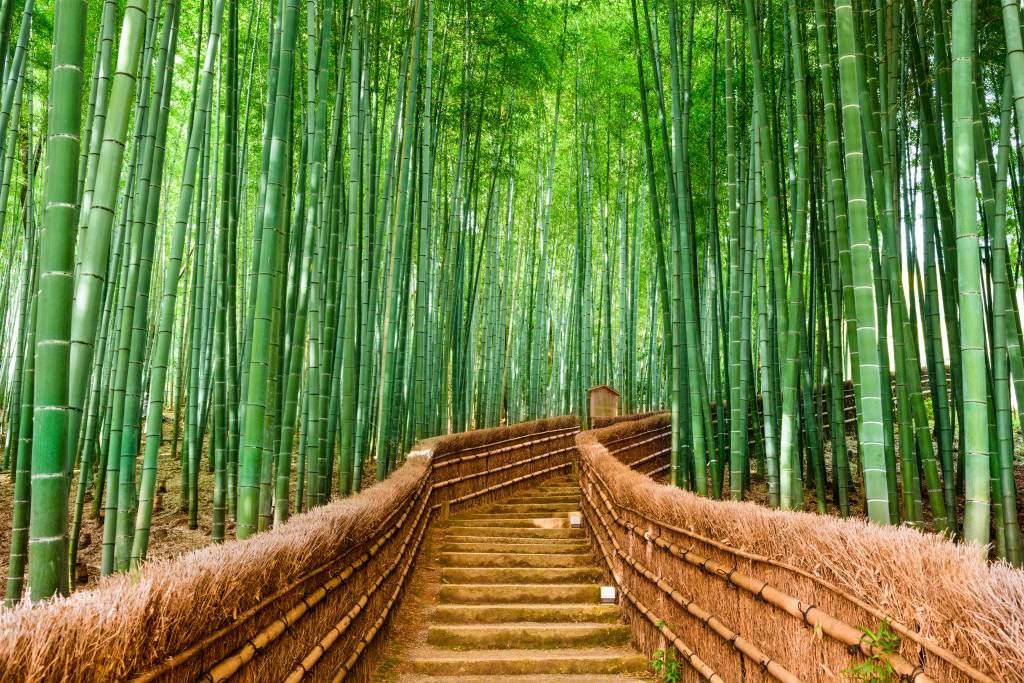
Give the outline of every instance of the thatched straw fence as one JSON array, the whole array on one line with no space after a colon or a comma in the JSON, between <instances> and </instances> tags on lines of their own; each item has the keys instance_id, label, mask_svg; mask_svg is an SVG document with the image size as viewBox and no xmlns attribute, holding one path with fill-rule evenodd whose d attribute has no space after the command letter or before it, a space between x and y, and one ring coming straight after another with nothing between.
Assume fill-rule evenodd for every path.
<instances>
[{"instance_id":1,"label":"thatched straw fence","mask_svg":"<svg viewBox=\"0 0 1024 683\"><path fill-rule=\"evenodd\" d=\"M875 650L904 681L1024 681L1024 572L987 561L984 548L959 544L908 528L880 527L858 520L770 510L754 504L714 501L653 482L645 473L666 467L670 437L668 416L658 416L577 434L584 514L592 536L616 586L636 643L646 652L674 647L689 677L720 681L846 681L843 670L866 660L873 648L861 629L877 630L886 618L901 642L896 655Z\"/></svg>"},{"instance_id":2,"label":"thatched straw fence","mask_svg":"<svg viewBox=\"0 0 1024 683\"><path fill-rule=\"evenodd\" d=\"M93 589L32 607L26 604L0 614L0 681L174 681L367 680L378 662L380 650L429 525L439 513L509 495L548 476L569 473L575 453L576 417L564 417L435 438L417 444L403 465L387 480L351 498L342 499L295 517L282 526L245 541L209 547L174 559L149 562L137 574L109 577Z\"/></svg>"}]
</instances>

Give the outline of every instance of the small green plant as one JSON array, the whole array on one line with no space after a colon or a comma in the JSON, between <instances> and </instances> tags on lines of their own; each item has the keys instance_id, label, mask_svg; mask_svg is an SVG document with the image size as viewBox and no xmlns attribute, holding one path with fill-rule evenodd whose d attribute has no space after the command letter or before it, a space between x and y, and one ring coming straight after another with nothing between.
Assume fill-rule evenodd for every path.
<instances>
[{"instance_id":1,"label":"small green plant","mask_svg":"<svg viewBox=\"0 0 1024 683\"><path fill-rule=\"evenodd\" d=\"M680 663L676 657L674 648L656 649L652 655L651 665L653 670L659 676L661 683L678 683L681 679ZM659 629L665 625L662 620L659 624Z\"/></svg>"},{"instance_id":2,"label":"small green plant","mask_svg":"<svg viewBox=\"0 0 1024 683\"><path fill-rule=\"evenodd\" d=\"M883 620L876 632L862 627L863 640L872 646L872 653L867 660L843 670L842 673L851 681L858 683L895 683L899 679L890 662L888 655L897 654L901 643L898 635L891 629L887 620Z\"/></svg>"},{"instance_id":3,"label":"small green plant","mask_svg":"<svg viewBox=\"0 0 1024 683\"><path fill-rule=\"evenodd\" d=\"M659 677L662 683L677 683L681 680L680 675L680 665L675 655L674 649L659 649L653 652L652 661L652 667L654 671Z\"/></svg>"}]
</instances>

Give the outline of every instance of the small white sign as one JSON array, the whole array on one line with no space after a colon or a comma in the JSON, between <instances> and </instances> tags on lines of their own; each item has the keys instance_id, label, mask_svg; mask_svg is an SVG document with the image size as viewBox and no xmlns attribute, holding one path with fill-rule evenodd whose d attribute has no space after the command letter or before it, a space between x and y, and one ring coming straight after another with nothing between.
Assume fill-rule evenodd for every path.
<instances>
[{"instance_id":1,"label":"small white sign","mask_svg":"<svg viewBox=\"0 0 1024 683\"><path fill-rule=\"evenodd\" d=\"M616 589L612 586L602 586L600 590L601 603L612 604L616 602Z\"/></svg>"},{"instance_id":2,"label":"small white sign","mask_svg":"<svg viewBox=\"0 0 1024 683\"><path fill-rule=\"evenodd\" d=\"M579 512L570 512L568 516L570 525L573 528L581 528L583 520L582 519L582 514Z\"/></svg>"}]
</instances>

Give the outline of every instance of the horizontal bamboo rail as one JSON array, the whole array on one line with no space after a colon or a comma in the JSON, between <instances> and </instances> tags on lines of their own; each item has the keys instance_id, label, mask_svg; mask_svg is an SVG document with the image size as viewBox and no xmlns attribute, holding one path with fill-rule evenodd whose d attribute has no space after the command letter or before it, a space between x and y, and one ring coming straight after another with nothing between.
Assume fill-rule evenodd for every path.
<instances>
[{"instance_id":1,"label":"horizontal bamboo rail","mask_svg":"<svg viewBox=\"0 0 1024 683\"><path fill-rule=\"evenodd\" d=\"M427 461L412 498L388 511L374 532L340 556L333 557L240 613L232 621L165 658L159 664L134 676L134 681L186 678L198 661L207 662L211 650L224 640L240 640L240 645L204 665L199 679L213 683L235 678L254 680L267 676L266 670L247 672L255 663L273 659L272 676L293 682L310 678L340 680L347 676L365 680L377 657L366 658L376 637L388 629L390 616L397 608L431 522L442 510L505 495L540 478L570 471L575 458L578 421L567 417L430 439L415 446L407 459ZM316 625L330 612L342 615L323 626ZM332 665L326 676L319 671L330 660Z\"/></svg>"},{"instance_id":2,"label":"horizontal bamboo rail","mask_svg":"<svg viewBox=\"0 0 1024 683\"><path fill-rule=\"evenodd\" d=\"M233 655L226 658L218 666L231 661L237 662L233 672L253 659L258 651L295 623L332 591L345 582L380 549L382 545L396 533L402 522L409 512L397 507L388 514L380 527L390 529L380 538L375 540L366 551L322 583L313 591L306 594L283 615L266 626ZM337 562L327 562L264 599L245 612L237 616L233 622L208 634L186 649L165 659L162 664L134 678L134 683L146 683L166 674L202 652L230 632L241 628L256 615L266 608L292 594L304 584L329 571ZM216 680L216 666L202 678L206 680ZM424 489L429 480L424 477L417 495ZM402 514L398 524L392 527L394 518Z\"/></svg>"},{"instance_id":3,"label":"horizontal bamboo rail","mask_svg":"<svg viewBox=\"0 0 1024 683\"><path fill-rule=\"evenodd\" d=\"M667 523L656 517L616 501L613 489L593 464L595 454L611 455L628 467L650 474L667 469L671 435L668 415L659 418L644 420L636 426L580 433L576 438L581 450L584 511L591 529L601 528L612 541L618 562L649 583L653 582L675 602L699 619L689 608L671 595L672 587L657 575L619 547L605 517L624 534L655 549L668 561L681 561L709 576L715 576L734 589L740 590L803 622L827 636L845 645L851 654L858 652L868 656L888 659L901 679L921 683L932 680L919 664L913 664L907 659L874 650L861 630L755 577L675 544L664 534L668 532L692 539L738 559L796 575L811 582L838 599L852 604L890 627L931 657L935 657L969 680L990 683L993 679L948 650L820 577L794 566L736 548ZM622 590L627 579L611 570ZM631 515L644 524L644 529L623 516ZM615 566L602 546L606 562L611 569ZM651 470L643 469L650 464L665 463ZM660 437L651 437L651 433L660 433Z\"/></svg>"},{"instance_id":4,"label":"horizontal bamboo rail","mask_svg":"<svg viewBox=\"0 0 1024 683\"><path fill-rule=\"evenodd\" d=\"M364 634L361 643L368 643L390 612L392 607L399 597L406 578L420 548L430 515L427 511L428 496L423 496L417 507L417 516L414 525L416 537L412 539L407 538L400 547L395 559L381 576L377 578L371 588L358 597L348 612L313 646L302 660L285 679L286 683L296 683L312 670L322 657L346 631L367 604L371 595L382 586L399 565L403 566L401 574L389 601L379 616L372 633ZM353 655L357 658L360 651L357 644L357 651L347 659L343 668L346 673L355 663ZM412 553L406 552L412 544Z\"/></svg>"},{"instance_id":5,"label":"horizontal bamboo rail","mask_svg":"<svg viewBox=\"0 0 1024 683\"><path fill-rule=\"evenodd\" d=\"M710 575L715 576L802 621L813 628L868 656L879 657L888 661L901 679L918 683L933 683L933 679L899 655L883 652L865 640L861 631L841 621L812 605L805 605L797 598L781 591L765 582L670 543L650 532L640 532L634 525L623 520L616 512L616 507L609 499L606 482L593 472L592 478L604 508L603 512L598 510L590 495L590 490L584 490L588 505L604 527L616 551L623 561L658 587L705 625L710 627L737 649L780 681L798 681L798 679L755 646L742 648L737 645L738 635L730 629L712 626L709 622L717 617L703 609L692 610L692 601L685 600L677 591L661 579L653 579L648 570L619 548L605 520L607 514L617 525L648 542ZM654 519L644 516L645 521L657 524Z\"/></svg>"},{"instance_id":6,"label":"horizontal bamboo rail","mask_svg":"<svg viewBox=\"0 0 1024 683\"><path fill-rule=\"evenodd\" d=\"M344 584L384 547L403 526L411 513L411 509L405 509L394 527L390 528L363 553L340 572L295 603L283 616L270 623L255 636L249 639L243 647L214 666L203 676L203 680L215 683L226 680L257 656L259 652L272 643L288 629L292 627L329 594ZM417 525L422 516L428 479L424 478L416 495L417 505ZM409 542L407 537L399 548L404 551ZM398 564L393 562L384 577ZM383 581L383 575L378 581Z\"/></svg>"},{"instance_id":7,"label":"horizontal bamboo rail","mask_svg":"<svg viewBox=\"0 0 1024 683\"><path fill-rule=\"evenodd\" d=\"M729 627L718 617L687 599L665 579L657 575L622 549L606 519L609 514L615 522L619 522L614 507L609 501L604 491L598 490L606 511L599 510L593 499L593 490L583 488L584 513L599 522L604 534L596 534L598 545L607 565L612 567L611 554L605 548L605 538L612 547L612 551L618 558L700 622L713 631L738 652L755 662L776 680L786 683L799 683L799 679L754 644ZM628 584L620 579L618 587L642 614L655 624L662 633L667 636L686 658L693 668L707 680L722 680L687 646L681 647L677 642L679 638L670 632L662 619L657 618L633 596ZM584 475L584 480L600 481L598 476L592 470ZM582 468L593 467L584 460Z\"/></svg>"},{"instance_id":8,"label":"horizontal bamboo rail","mask_svg":"<svg viewBox=\"0 0 1024 683\"><path fill-rule=\"evenodd\" d=\"M844 600L851 602L880 621L886 621L892 629L931 654L945 661L971 679L985 683L993 683L990 677L956 656L948 650L925 638L899 621L841 590L836 586L818 576L794 566L764 556L738 549L653 518L631 507L622 505L621 509L631 513L662 529L689 537L701 543L713 546L720 550L749 561L769 566L799 575ZM609 453L633 469L644 471L639 466L664 460L660 466L644 472L649 475L658 474L670 468L668 461L671 449L665 442L670 440L671 424L666 421L666 425L638 432L637 436L658 432L662 434L660 449L636 459L629 459L621 456L652 442L648 438L624 448L608 449ZM646 540L656 540L656 535L648 531L641 534ZM631 438L627 436L612 439L607 443L620 443ZM641 533L633 527L633 533Z\"/></svg>"}]
</instances>

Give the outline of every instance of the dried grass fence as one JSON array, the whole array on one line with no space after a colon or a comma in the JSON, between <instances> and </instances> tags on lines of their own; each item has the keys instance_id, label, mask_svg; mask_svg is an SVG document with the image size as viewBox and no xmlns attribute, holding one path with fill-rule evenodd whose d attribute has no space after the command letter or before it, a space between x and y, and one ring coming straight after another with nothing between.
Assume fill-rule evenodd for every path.
<instances>
[{"instance_id":1,"label":"dried grass fence","mask_svg":"<svg viewBox=\"0 0 1024 683\"><path fill-rule=\"evenodd\" d=\"M577 434L584 516L619 592L635 641L649 654L658 648L675 649L689 665L689 676L716 681L846 681L842 671L872 656L872 645L861 629L878 630L884 619L901 640L898 654L874 653L888 660L902 681L1024 681L1024 572L987 561L984 549L952 542L908 528L878 527L863 521L765 509L755 504L714 501L653 482L645 473L666 467L670 439L667 416L662 415Z\"/></svg>"},{"instance_id":2,"label":"dried grass fence","mask_svg":"<svg viewBox=\"0 0 1024 683\"><path fill-rule=\"evenodd\" d=\"M569 472L575 453L576 417L564 417L434 438L417 444L404 463L389 479L351 498L341 499L292 518L287 524L246 541L213 546L172 559L147 563L138 574L109 577L95 588L33 607L23 605L0 614L0 680L5 681L172 681L367 680L377 664L391 614L395 614L431 519L447 510L506 496L547 476Z\"/></svg>"}]
</instances>

